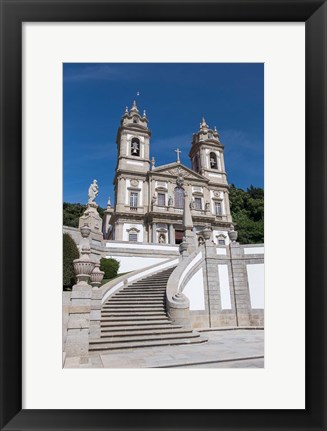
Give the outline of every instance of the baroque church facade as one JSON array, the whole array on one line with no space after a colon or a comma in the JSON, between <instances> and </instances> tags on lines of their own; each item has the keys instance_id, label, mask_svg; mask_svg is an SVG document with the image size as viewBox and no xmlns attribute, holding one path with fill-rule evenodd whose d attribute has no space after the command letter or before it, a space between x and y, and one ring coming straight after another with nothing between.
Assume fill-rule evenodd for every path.
<instances>
[{"instance_id":1,"label":"baroque church facade","mask_svg":"<svg viewBox=\"0 0 327 431\"><path fill-rule=\"evenodd\" d=\"M224 160L224 148L216 129L211 129L203 118L199 130L193 135L189 153L192 169L180 163L179 149L175 149L177 160L171 163L156 167L154 157L150 158L150 148L151 132L148 127L148 119L145 112L141 116L135 101L130 109L127 108L121 120L117 135L117 162L114 180L115 204L112 208L109 200L103 223L103 233L105 238L111 240L143 243L180 244L184 237L183 214L185 196L188 196L195 233L199 242L203 241L201 234L204 228L210 227L213 234L213 240L216 244L225 245L229 243L228 232L232 227L229 199L229 192Z\"/></svg>"}]
</instances>

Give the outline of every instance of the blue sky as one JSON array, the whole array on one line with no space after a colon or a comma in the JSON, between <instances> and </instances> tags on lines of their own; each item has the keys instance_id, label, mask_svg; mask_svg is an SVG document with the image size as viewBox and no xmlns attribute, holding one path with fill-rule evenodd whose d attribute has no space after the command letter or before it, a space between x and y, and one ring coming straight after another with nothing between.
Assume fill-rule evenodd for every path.
<instances>
[{"instance_id":1,"label":"blue sky","mask_svg":"<svg viewBox=\"0 0 327 431\"><path fill-rule=\"evenodd\" d=\"M251 63L240 64L208 63L121 63L71 64L65 63L63 67L63 91L64 115L63 119L64 159L64 201L74 203L87 203L87 189L94 178L98 180L99 192L97 203L101 206L105 206L110 195L113 203L113 181L117 155L116 144L117 130L126 105L130 106L135 98L140 112L146 109L150 129L152 133L150 155L155 157L157 166L175 161L177 156L174 151L177 147L181 149L181 163L191 167L188 155L191 143L192 134L198 130L203 115L210 127L216 126L225 149L225 162L229 183L245 189L251 185L263 188L264 168L264 65Z\"/></svg>"}]
</instances>

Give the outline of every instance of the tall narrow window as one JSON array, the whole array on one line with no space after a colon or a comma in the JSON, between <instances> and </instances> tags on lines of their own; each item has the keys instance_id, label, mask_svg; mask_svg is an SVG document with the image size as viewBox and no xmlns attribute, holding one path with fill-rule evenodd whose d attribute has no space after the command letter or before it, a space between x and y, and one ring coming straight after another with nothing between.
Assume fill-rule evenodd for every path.
<instances>
[{"instance_id":1,"label":"tall narrow window","mask_svg":"<svg viewBox=\"0 0 327 431\"><path fill-rule=\"evenodd\" d=\"M175 204L175 208L184 208L184 190L180 187L176 187L175 190L175 200L174 198Z\"/></svg>"},{"instance_id":2,"label":"tall narrow window","mask_svg":"<svg viewBox=\"0 0 327 431\"><path fill-rule=\"evenodd\" d=\"M132 138L131 145L131 155L134 156L140 156L140 142L138 138Z\"/></svg>"},{"instance_id":3,"label":"tall narrow window","mask_svg":"<svg viewBox=\"0 0 327 431\"><path fill-rule=\"evenodd\" d=\"M216 201L215 204L215 214L221 216L222 214L222 206L221 202Z\"/></svg>"},{"instance_id":4,"label":"tall narrow window","mask_svg":"<svg viewBox=\"0 0 327 431\"><path fill-rule=\"evenodd\" d=\"M159 206L164 206L166 205L165 200L166 202L165 195L164 193L158 193L158 201L157 201Z\"/></svg>"},{"instance_id":5,"label":"tall narrow window","mask_svg":"<svg viewBox=\"0 0 327 431\"><path fill-rule=\"evenodd\" d=\"M202 210L202 200L201 198L195 197L194 200L194 205L195 209L200 210Z\"/></svg>"},{"instance_id":6,"label":"tall narrow window","mask_svg":"<svg viewBox=\"0 0 327 431\"><path fill-rule=\"evenodd\" d=\"M138 204L138 193L132 192L131 192L130 197L130 207L133 208L137 208Z\"/></svg>"},{"instance_id":7,"label":"tall narrow window","mask_svg":"<svg viewBox=\"0 0 327 431\"><path fill-rule=\"evenodd\" d=\"M216 169L218 168L217 163L217 157L215 153L213 152L211 152L210 155L210 165L211 169Z\"/></svg>"}]
</instances>

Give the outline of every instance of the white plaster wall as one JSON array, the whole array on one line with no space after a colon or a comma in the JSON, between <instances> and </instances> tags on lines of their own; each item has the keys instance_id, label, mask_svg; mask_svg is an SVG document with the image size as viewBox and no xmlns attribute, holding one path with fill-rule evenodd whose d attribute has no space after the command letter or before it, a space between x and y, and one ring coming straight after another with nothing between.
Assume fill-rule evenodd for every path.
<instances>
[{"instance_id":1,"label":"white plaster wall","mask_svg":"<svg viewBox=\"0 0 327 431\"><path fill-rule=\"evenodd\" d=\"M203 279L203 270L201 267L191 278L183 289L183 293L187 296L190 302L190 310L205 310L204 284Z\"/></svg>"},{"instance_id":2,"label":"white plaster wall","mask_svg":"<svg viewBox=\"0 0 327 431\"><path fill-rule=\"evenodd\" d=\"M123 241L128 241L129 238L128 237L129 232L126 231L130 229L133 227L135 227L138 231L139 229L138 236L138 242L143 242L143 234L144 230L143 228L143 224L130 224L124 223L123 226Z\"/></svg>"},{"instance_id":3,"label":"white plaster wall","mask_svg":"<svg viewBox=\"0 0 327 431\"><path fill-rule=\"evenodd\" d=\"M179 280L178 287L178 291L184 280L187 275L192 269L202 258L202 252L199 252L195 257L187 266L184 270Z\"/></svg>"},{"instance_id":4,"label":"white plaster wall","mask_svg":"<svg viewBox=\"0 0 327 431\"><path fill-rule=\"evenodd\" d=\"M219 281L220 291L221 303L221 307L223 310L226 309L232 309L231 302L231 295L229 282L228 267L226 264L219 264L218 267Z\"/></svg>"},{"instance_id":5,"label":"white plaster wall","mask_svg":"<svg viewBox=\"0 0 327 431\"><path fill-rule=\"evenodd\" d=\"M116 259L120 262L119 273L121 273L133 271L137 270L156 264L167 260L167 258L155 258L145 257L125 256L114 255L110 256L106 256L106 258L112 258Z\"/></svg>"},{"instance_id":6,"label":"white plaster wall","mask_svg":"<svg viewBox=\"0 0 327 431\"><path fill-rule=\"evenodd\" d=\"M249 248L244 248L244 253L245 255L252 254L264 254L264 247L247 247Z\"/></svg>"},{"instance_id":7,"label":"white plaster wall","mask_svg":"<svg viewBox=\"0 0 327 431\"><path fill-rule=\"evenodd\" d=\"M251 307L254 309L264 309L264 264L248 264L247 267L248 281L250 296Z\"/></svg>"}]
</instances>

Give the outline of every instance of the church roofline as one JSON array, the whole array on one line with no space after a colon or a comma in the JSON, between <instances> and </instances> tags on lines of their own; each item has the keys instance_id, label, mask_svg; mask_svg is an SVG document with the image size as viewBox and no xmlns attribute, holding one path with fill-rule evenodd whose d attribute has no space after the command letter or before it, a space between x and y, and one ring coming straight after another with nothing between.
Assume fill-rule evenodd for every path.
<instances>
[{"instance_id":1,"label":"church roofline","mask_svg":"<svg viewBox=\"0 0 327 431\"><path fill-rule=\"evenodd\" d=\"M159 166L156 167L151 170L150 173L166 173L162 171L165 171L176 167L178 168L179 167L185 170L189 173L194 176L198 179L206 182L210 181L205 177L199 174L190 168L180 163L176 162L171 163ZM168 173L167 173L167 175L172 175Z\"/></svg>"}]
</instances>

